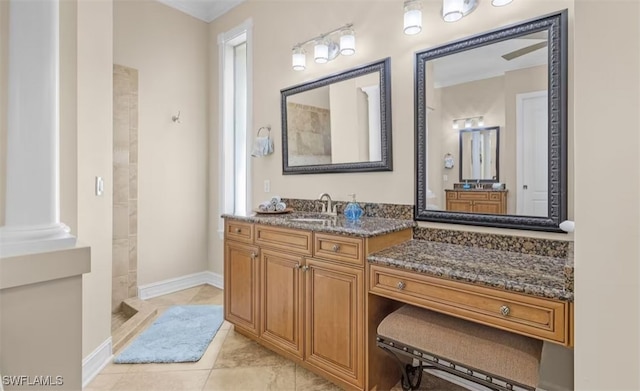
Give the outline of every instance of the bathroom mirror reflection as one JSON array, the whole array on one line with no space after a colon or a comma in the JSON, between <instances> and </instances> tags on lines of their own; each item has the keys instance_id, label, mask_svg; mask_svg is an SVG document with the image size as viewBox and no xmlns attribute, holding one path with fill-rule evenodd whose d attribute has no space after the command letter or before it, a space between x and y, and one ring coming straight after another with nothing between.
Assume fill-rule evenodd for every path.
<instances>
[{"instance_id":1,"label":"bathroom mirror reflection","mask_svg":"<svg viewBox=\"0 0 640 391\"><path fill-rule=\"evenodd\" d=\"M499 182L499 127L487 127L485 128L471 128L460 130L459 150L460 156L460 175L461 181L467 181Z\"/></svg>"},{"instance_id":2,"label":"bathroom mirror reflection","mask_svg":"<svg viewBox=\"0 0 640 391\"><path fill-rule=\"evenodd\" d=\"M283 153L283 174L299 174L337 172L382 171L392 169L391 156L391 129L389 59L381 61L307 83L281 90Z\"/></svg>"},{"instance_id":3,"label":"bathroom mirror reflection","mask_svg":"<svg viewBox=\"0 0 640 391\"><path fill-rule=\"evenodd\" d=\"M567 158L566 154L567 114L567 12L562 12L492 31L416 53L416 192L416 219L420 220L551 231L560 231L558 226L566 217ZM459 170L451 170L442 163L442 157L458 151ZM490 124L490 128L467 126L475 121Z\"/></svg>"}]
</instances>

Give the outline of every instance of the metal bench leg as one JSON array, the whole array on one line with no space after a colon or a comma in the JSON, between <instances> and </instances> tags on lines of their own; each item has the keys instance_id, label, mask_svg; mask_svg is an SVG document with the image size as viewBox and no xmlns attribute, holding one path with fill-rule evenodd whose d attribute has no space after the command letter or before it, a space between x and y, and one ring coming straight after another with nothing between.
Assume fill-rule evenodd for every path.
<instances>
[{"instance_id":1,"label":"metal bench leg","mask_svg":"<svg viewBox=\"0 0 640 391\"><path fill-rule=\"evenodd\" d=\"M411 364L406 364L392 351L387 348L383 345L379 345L380 348L392 357L399 367L402 375L401 382L401 386L404 391L418 390L422 379L423 371L423 366L420 360L418 366L414 366Z\"/></svg>"}]
</instances>

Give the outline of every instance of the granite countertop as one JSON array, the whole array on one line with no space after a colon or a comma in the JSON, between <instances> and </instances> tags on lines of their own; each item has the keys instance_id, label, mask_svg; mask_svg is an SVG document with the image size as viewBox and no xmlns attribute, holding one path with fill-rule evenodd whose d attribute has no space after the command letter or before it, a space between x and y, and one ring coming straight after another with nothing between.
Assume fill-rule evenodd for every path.
<instances>
[{"instance_id":1,"label":"granite countertop","mask_svg":"<svg viewBox=\"0 0 640 391\"><path fill-rule=\"evenodd\" d=\"M287 228L301 229L313 231L347 235L362 237L372 237L415 227L416 223L412 220L397 219L374 217L362 217L359 221L355 222L347 221L344 216L330 217L322 214L309 212L293 212L284 214L262 214L250 213L246 215L228 214L222 215L223 218L233 219L255 223L282 227ZM296 219L319 219L323 221L296 221Z\"/></svg>"},{"instance_id":2,"label":"granite countertop","mask_svg":"<svg viewBox=\"0 0 640 391\"><path fill-rule=\"evenodd\" d=\"M386 249L368 256L369 263L423 273L431 276L448 278L542 297L568 301L573 301L573 261L566 258L557 258L497 250L414 239Z\"/></svg>"}]
</instances>

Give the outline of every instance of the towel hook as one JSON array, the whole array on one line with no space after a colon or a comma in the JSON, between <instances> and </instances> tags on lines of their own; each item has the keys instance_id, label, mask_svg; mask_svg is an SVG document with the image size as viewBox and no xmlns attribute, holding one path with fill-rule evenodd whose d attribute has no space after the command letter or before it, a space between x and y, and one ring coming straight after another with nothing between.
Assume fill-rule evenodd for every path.
<instances>
[{"instance_id":1,"label":"towel hook","mask_svg":"<svg viewBox=\"0 0 640 391\"><path fill-rule=\"evenodd\" d=\"M180 118L180 113L181 115L180 109L177 113L177 115L172 116L172 121L175 123L181 123Z\"/></svg>"}]
</instances>

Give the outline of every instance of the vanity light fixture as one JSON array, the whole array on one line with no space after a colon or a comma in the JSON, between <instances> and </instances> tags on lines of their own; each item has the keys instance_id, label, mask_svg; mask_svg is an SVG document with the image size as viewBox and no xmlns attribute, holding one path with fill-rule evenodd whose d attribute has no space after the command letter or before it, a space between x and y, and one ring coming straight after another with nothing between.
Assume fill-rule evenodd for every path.
<instances>
[{"instance_id":1,"label":"vanity light fixture","mask_svg":"<svg viewBox=\"0 0 640 391\"><path fill-rule=\"evenodd\" d=\"M313 53L315 62L321 64L326 63L334 59L340 54L347 56L355 54L355 34L352 23L348 23L343 26L307 40L294 46L292 50L292 69L298 71L306 70L306 52L303 46L313 43L314 45ZM340 33L338 43L330 38L332 34Z\"/></svg>"},{"instance_id":2,"label":"vanity light fixture","mask_svg":"<svg viewBox=\"0 0 640 391\"><path fill-rule=\"evenodd\" d=\"M453 119L452 124L452 128L455 130L462 128L469 128L484 127L484 121L483 116L475 116L477 117L459 118Z\"/></svg>"},{"instance_id":3,"label":"vanity light fixture","mask_svg":"<svg viewBox=\"0 0 640 391\"><path fill-rule=\"evenodd\" d=\"M404 3L404 33L408 35L414 35L420 33L422 29L422 4L420 0L406 0Z\"/></svg>"}]
</instances>

